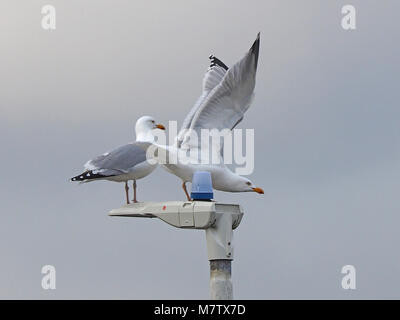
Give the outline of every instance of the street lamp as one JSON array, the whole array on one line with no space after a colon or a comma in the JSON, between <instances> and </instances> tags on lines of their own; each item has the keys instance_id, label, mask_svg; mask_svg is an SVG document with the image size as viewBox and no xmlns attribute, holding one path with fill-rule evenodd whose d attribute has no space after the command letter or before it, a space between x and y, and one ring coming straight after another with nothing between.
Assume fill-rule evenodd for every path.
<instances>
[{"instance_id":1,"label":"street lamp","mask_svg":"<svg viewBox=\"0 0 400 320\"><path fill-rule=\"evenodd\" d=\"M217 300L226 300L233 299L233 295L231 275L231 263L233 259L233 230L238 227L242 219L243 213L241 206L236 204L228 204L211 201L212 194L211 181L211 175L207 172L196 172L193 178L191 196L194 201L145 202L129 204L117 209L114 209L109 212L109 216L148 218L157 218L177 228L192 229L205 229L208 257L210 264L210 298Z\"/></svg>"}]
</instances>

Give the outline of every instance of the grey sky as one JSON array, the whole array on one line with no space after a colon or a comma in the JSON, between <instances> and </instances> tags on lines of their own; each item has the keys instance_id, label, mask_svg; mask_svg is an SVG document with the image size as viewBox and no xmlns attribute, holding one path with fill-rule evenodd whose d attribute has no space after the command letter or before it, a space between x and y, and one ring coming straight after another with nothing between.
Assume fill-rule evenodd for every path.
<instances>
[{"instance_id":1,"label":"grey sky","mask_svg":"<svg viewBox=\"0 0 400 320\"><path fill-rule=\"evenodd\" d=\"M0 3L0 108L1 175L0 184L0 298L126 298L143 299L208 298L208 266L204 233L174 229L161 222L107 217L107 211L124 204L123 184L101 182L78 186L67 180L82 170L83 163L92 157L133 139L133 124L139 116L150 115L163 124L173 119L181 122L199 95L209 55L214 54L229 65L238 60L261 31L261 43L255 100L239 127L255 129L256 147L255 172L250 177L255 184L264 188L266 195L216 193L217 201L240 203L246 212L241 225L235 234L234 291L235 298L339 298L400 298L399 211L398 191L400 174L399 125L400 114L399 101L400 59L398 1L325 1L319 0L287 1L76 1L8 1ZM185 200L179 179L159 168L150 176L138 182L138 200ZM350 3L357 8L357 31L344 31L340 26L342 6ZM57 9L57 30L45 31L40 27L41 7L52 3ZM355 265L357 272L357 291L346 291L341 288L341 267L347 264ZM44 291L41 287L41 266L53 264L57 271L57 290Z\"/></svg>"}]
</instances>

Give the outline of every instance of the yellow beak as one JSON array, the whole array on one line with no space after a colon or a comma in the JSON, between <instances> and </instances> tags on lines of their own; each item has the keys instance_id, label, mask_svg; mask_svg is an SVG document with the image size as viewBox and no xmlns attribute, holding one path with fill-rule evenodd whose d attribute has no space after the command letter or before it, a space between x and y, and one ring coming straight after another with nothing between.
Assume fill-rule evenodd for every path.
<instances>
[{"instance_id":1,"label":"yellow beak","mask_svg":"<svg viewBox=\"0 0 400 320\"><path fill-rule=\"evenodd\" d=\"M261 188L255 187L257 188L253 188L253 191L259 193L260 194L264 194L264 190Z\"/></svg>"},{"instance_id":2,"label":"yellow beak","mask_svg":"<svg viewBox=\"0 0 400 320\"><path fill-rule=\"evenodd\" d=\"M162 124L158 124L154 127L162 130L165 130L165 128Z\"/></svg>"}]
</instances>

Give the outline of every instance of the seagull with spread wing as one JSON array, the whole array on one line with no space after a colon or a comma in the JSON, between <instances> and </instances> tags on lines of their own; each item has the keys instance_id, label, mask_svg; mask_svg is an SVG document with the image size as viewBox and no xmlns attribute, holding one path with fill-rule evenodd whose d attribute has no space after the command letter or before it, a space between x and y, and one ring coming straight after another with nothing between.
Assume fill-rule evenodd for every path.
<instances>
[{"instance_id":1,"label":"seagull with spread wing","mask_svg":"<svg viewBox=\"0 0 400 320\"><path fill-rule=\"evenodd\" d=\"M165 130L164 126L156 123L152 117L144 116L137 120L135 127L136 137L136 141L131 143L126 144L88 161L84 166L86 170L82 173L72 178L71 181L90 182L100 180L106 180L118 182L125 182L126 203L129 204L129 190L128 181L133 180L134 197L132 201L137 202L136 193L136 180L140 179L150 174L157 166L157 164L151 163L146 159L146 146L150 143L154 141L153 129L158 129Z\"/></svg>"},{"instance_id":2,"label":"seagull with spread wing","mask_svg":"<svg viewBox=\"0 0 400 320\"><path fill-rule=\"evenodd\" d=\"M201 146L191 138L190 132L195 131L199 138L201 129L216 129L221 130L226 129L233 130L242 119L253 100L259 52L260 38L258 33L256 40L245 56L229 69L223 62L214 56L210 56L211 64L204 77L202 94L184 120L181 130L174 145L170 146L162 146L153 144L158 153L163 152L169 156L172 152L178 161L174 163L166 162L162 164L165 169L183 180L182 187L188 200L190 200L186 187L186 182L191 182L195 171L206 171L211 172L213 189L230 192L255 192L263 194L263 190L255 186L250 180L231 171L223 162L223 156L220 144L219 147L220 161L216 164L193 163L185 161L180 161L180 150L193 151L196 147L199 155L201 151Z\"/></svg>"}]
</instances>

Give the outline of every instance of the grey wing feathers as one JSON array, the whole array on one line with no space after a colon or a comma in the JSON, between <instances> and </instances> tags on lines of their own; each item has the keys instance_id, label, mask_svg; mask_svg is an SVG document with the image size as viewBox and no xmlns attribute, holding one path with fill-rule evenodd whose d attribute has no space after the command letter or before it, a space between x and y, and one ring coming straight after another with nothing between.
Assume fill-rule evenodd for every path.
<instances>
[{"instance_id":1,"label":"grey wing feathers","mask_svg":"<svg viewBox=\"0 0 400 320\"><path fill-rule=\"evenodd\" d=\"M103 175L105 170L110 171L108 175L112 175L124 173L128 172L132 168L138 164L146 161L146 150L142 147L136 142L130 143L117 148L109 152L99 156L89 161L85 164L85 168L89 170L102 170Z\"/></svg>"},{"instance_id":2,"label":"grey wing feathers","mask_svg":"<svg viewBox=\"0 0 400 320\"><path fill-rule=\"evenodd\" d=\"M212 55L209 57L210 61L210 66L205 75L203 79L203 92L211 93L209 92L216 87L222 80L226 73L228 69L228 68L222 61L215 57L215 56Z\"/></svg>"},{"instance_id":3,"label":"grey wing feathers","mask_svg":"<svg viewBox=\"0 0 400 320\"><path fill-rule=\"evenodd\" d=\"M191 122L191 129L195 129L207 128L211 129L215 128L221 130L227 128L232 129L240 122L251 103L254 95L255 79L258 61L260 39L258 34L257 38L248 52L244 57L228 70L222 80L209 94L199 107Z\"/></svg>"},{"instance_id":4,"label":"grey wing feathers","mask_svg":"<svg viewBox=\"0 0 400 320\"><path fill-rule=\"evenodd\" d=\"M185 134L184 130L190 128L192 121L202 102L206 99L209 94L222 80L225 75L228 68L224 63L213 55L209 56L210 61L210 65L203 79L202 92L201 96L198 99L195 104L189 112L183 122L180 133L177 138L177 143L179 148L183 140L184 134Z\"/></svg>"}]
</instances>

